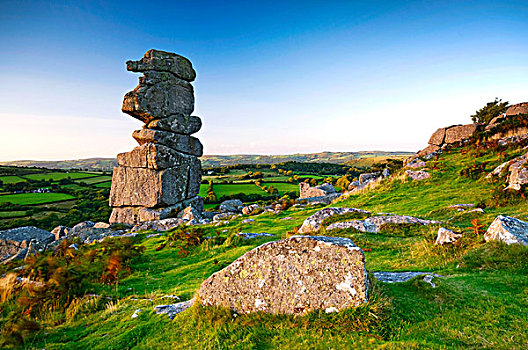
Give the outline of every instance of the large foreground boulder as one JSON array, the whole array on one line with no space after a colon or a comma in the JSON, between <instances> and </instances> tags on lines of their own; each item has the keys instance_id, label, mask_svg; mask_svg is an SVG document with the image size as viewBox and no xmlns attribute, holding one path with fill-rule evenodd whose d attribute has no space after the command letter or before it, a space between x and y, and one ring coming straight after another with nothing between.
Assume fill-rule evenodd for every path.
<instances>
[{"instance_id":1,"label":"large foreground boulder","mask_svg":"<svg viewBox=\"0 0 528 350\"><path fill-rule=\"evenodd\" d=\"M222 270L214 274L204 281L198 293L203 305L210 305L228 307L240 313L248 313L260 311L269 313L302 314L315 310L324 310L328 312L335 312L351 307L356 307L367 301L368 283L364 262L364 254L351 240L346 238L315 236L294 236L284 240L267 243L250 251Z\"/></svg>"},{"instance_id":2,"label":"large foreground boulder","mask_svg":"<svg viewBox=\"0 0 528 350\"><path fill-rule=\"evenodd\" d=\"M528 223L512 217L499 215L490 226L484 236L486 242L494 240L501 241L507 244L517 244L528 245Z\"/></svg>"}]
</instances>

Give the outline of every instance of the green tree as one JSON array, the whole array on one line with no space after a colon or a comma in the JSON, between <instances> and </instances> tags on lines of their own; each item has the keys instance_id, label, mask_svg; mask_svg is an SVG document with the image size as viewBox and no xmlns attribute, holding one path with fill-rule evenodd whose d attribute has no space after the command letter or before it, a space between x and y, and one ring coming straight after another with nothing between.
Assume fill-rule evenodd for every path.
<instances>
[{"instance_id":1,"label":"green tree","mask_svg":"<svg viewBox=\"0 0 528 350\"><path fill-rule=\"evenodd\" d=\"M474 115L471 116L472 121L475 123L489 124L492 119L500 115L505 112L509 105L509 101L502 102L502 99L495 98L494 102L489 102L482 108L476 111Z\"/></svg>"}]
</instances>

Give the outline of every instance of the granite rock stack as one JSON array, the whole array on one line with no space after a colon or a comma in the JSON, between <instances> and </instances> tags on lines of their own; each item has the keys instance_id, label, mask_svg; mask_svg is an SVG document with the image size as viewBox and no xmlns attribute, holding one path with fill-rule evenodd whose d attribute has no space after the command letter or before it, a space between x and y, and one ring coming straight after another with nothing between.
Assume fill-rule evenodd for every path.
<instances>
[{"instance_id":1,"label":"granite rock stack","mask_svg":"<svg viewBox=\"0 0 528 350\"><path fill-rule=\"evenodd\" d=\"M134 224L174 217L183 209L190 206L201 212L203 208L203 199L198 196L201 178L201 164L198 157L202 156L203 148L199 140L191 135L199 131L202 124L200 118L191 115L194 109L194 91L191 82L195 79L196 74L189 60L177 54L155 50L148 50L140 61L126 61L127 70L142 73L137 87L124 96L122 111L146 123L142 129L134 131L132 136L140 145L129 152L118 154L117 158L118 166L114 168L109 202L113 210L109 220L111 224L118 223Z\"/></svg>"}]
</instances>

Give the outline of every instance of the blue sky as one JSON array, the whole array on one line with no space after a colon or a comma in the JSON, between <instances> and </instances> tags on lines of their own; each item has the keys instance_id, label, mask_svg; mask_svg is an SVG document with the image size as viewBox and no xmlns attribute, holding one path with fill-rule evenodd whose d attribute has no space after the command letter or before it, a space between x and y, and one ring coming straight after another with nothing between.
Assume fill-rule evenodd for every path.
<instances>
[{"instance_id":1,"label":"blue sky","mask_svg":"<svg viewBox=\"0 0 528 350\"><path fill-rule=\"evenodd\" d=\"M425 146L431 133L438 127L470 122L469 115L497 96L513 103L528 101L528 2L522 1L196 1L149 2L145 1L2 1L0 5L0 68L2 75L0 90L0 160L31 159L69 159L101 156L112 157L135 146L131 133L142 124L120 111L123 95L137 85L138 74L125 71L124 61L138 59L150 48L177 52L191 59L198 75L195 85L197 115L203 118L204 127L197 135L203 142L206 154L227 154L246 153L279 154L328 151L387 150L417 150Z\"/></svg>"}]
</instances>

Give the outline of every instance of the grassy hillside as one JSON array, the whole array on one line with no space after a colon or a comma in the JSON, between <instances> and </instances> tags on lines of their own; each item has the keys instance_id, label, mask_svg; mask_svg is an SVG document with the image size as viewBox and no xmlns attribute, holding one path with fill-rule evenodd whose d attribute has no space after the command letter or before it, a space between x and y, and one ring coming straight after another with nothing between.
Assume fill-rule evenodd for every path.
<instances>
[{"instance_id":1,"label":"grassy hillside","mask_svg":"<svg viewBox=\"0 0 528 350\"><path fill-rule=\"evenodd\" d=\"M484 175L500 163L527 151L517 147L499 150L469 146L462 149L453 149L426 163L431 179L411 182L398 174L369 191L351 195L336 206L354 207L377 212L388 212L441 220L442 225L422 226L385 227L379 234L363 233L351 229L327 232L323 229L321 234L349 237L364 250L368 271L432 271L443 276L434 279L435 289L419 277L404 283L392 284L377 282L373 276L369 302L363 306L333 314L314 312L302 317L259 314L239 315L227 309L194 306L171 321L166 315L155 315L153 306L173 302L162 297L168 294L178 295L183 300L190 299L204 279L260 244L289 236L309 216L321 208L311 207L299 210L289 209L278 214L266 213L253 217L255 222L243 223L244 216L222 226L202 226L203 235L217 237L194 246L158 249L171 232L147 239L147 231L132 240L145 251L131 259L128 272L124 271L119 283L103 284L95 278L83 287L83 295L98 294L90 297L76 296L60 304L52 298L30 312L43 328L26 337L25 348L68 349L276 349L305 349L393 348L418 349L457 348L524 349L528 344L528 277L528 247L483 242L483 232L498 214L505 214L528 220L528 201L521 193L503 192L503 180L487 180ZM462 233L464 237L452 246L434 246L434 239L440 226ZM273 233L275 237L245 240L232 236L239 231ZM16 310L14 298L2 304L2 322L9 331L8 312ZM483 208L485 213L461 211L448 206L470 203ZM135 320L130 316L138 309L143 310ZM96 245L86 249L100 249Z\"/></svg>"}]
</instances>

